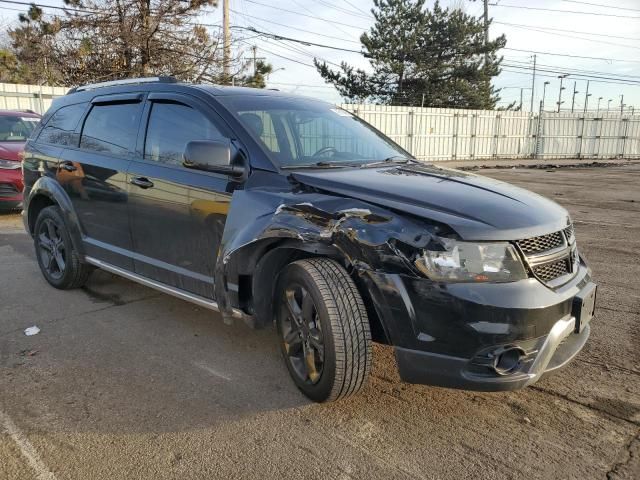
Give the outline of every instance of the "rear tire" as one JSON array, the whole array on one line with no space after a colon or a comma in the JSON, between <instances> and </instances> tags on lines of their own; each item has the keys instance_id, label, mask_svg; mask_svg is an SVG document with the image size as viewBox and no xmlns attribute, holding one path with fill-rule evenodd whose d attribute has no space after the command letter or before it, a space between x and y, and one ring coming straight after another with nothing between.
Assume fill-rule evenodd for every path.
<instances>
[{"instance_id":1,"label":"rear tire","mask_svg":"<svg viewBox=\"0 0 640 480\"><path fill-rule=\"evenodd\" d=\"M359 391L365 383L370 370L372 353L371 334L365 306L353 280L339 263L326 257L294 261L285 268L279 277L276 293L276 323L281 342L281 350L288 369L298 388L310 399L317 402L328 402L349 396Z\"/></svg>"},{"instance_id":2,"label":"rear tire","mask_svg":"<svg viewBox=\"0 0 640 480\"><path fill-rule=\"evenodd\" d=\"M50 206L43 209L37 217L34 230L34 242L38 264L43 275L49 284L58 289L75 289L84 285L93 269L88 265L81 262L79 254L74 248L61 213L57 206Z\"/></svg>"}]
</instances>

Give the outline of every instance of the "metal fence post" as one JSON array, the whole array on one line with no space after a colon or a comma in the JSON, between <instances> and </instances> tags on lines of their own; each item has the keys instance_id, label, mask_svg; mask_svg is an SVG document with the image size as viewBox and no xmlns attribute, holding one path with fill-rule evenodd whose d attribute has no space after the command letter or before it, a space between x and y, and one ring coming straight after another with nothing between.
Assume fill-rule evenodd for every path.
<instances>
[{"instance_id":1,"label":"metal fence post","mask_svg":"<svg viewBox=\"0 0 640 480\"><path fill-rule=\"evenodd\" d=\"M582 148L586 118L586 114L581 118L582 122L581 127L580 134L578 137L579 141L578 146L577 157L578 159L582 158Z\"/></svg>"},{"instance_id":2,"label":"metal fence post","mask_svg":"<svg viewBox=\"0 0 640 480\"><path fill-rule=\"evenodd\" d=\"M501 114L496 114L495 120L494 133L494 143L493 148L492 157L496 158L498 154L498 147L500 131L501 118Z\"/></svg>"},{"instance_id":3,"label":"metal fence post","mask_svg":"<svg viewBox=\"0 0 640 480\"><path fill-rule=\"evenodd\" d=\"M621 119L623 127L622 146L621 151L620 158L624 159L625 157L625 151L626 141L628 130L629 122L629 118L623 118Z\"/></svg>"},{"instance_id":4,"label":"metal fence post","mask_svg":"<svg viewBox=\"0 0 640 480\"><path fill-rule=\"evenodd\" d=\"M415 141L414 132L415 124L414 126L415 118L415 113L413 110L409 110L408 113L407 127L408 131L407 135L408 139L408 150L412 155L416 156L415 149Z\"/></svg>"},{"instance_id":5,"label":"metal fence post","mask_svg":"<svg viewBox=\"0 0 640 480\"><path fill-rule=\"evenodd\" d=\"M474 112L471 116L471 127L469 155L470 159L474 159L475 157L476 146L477 138L477 132L478 114Z\"/></svg>"},{"instance_id":6,"label":"metal fence post","mask_svg":"<svg viewBox=\"0 0 640 480\"><path fill-rule=\"evenodd\" d=\"M454 113L454 130L452 135L453 141L453 149L452 158L455 160L457 157L457 147L458 139L459 119L459 115L458 113Z\"/></svg>"}]
</instances>

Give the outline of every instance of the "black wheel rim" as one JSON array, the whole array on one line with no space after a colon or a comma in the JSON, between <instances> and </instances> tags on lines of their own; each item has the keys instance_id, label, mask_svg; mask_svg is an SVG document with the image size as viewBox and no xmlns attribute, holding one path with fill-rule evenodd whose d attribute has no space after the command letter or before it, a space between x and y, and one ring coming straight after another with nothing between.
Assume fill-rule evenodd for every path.
<instances>
[{"instance_id":1,"label":"black wheel rim","mask_svg":"<svg viewBox=\"0 0 640 480\"><path fill-rule=\"evenodd\" d=\"M314 384L320 380L323 370L325 353L322 329L318 313L310 293L305 288L298 284L291 284L284 290L281 302L281 331L285 352L289 363L298 378L305 383Z\"/></svg>"},{"instance_id":2,"label":"black wheel rim","mask_svg":"<svg viewBox=\"0 0 640 480\"><path fill-rule=\"evenodd\" d=\"M59 280L64 274L66 263L66 250L61 233L61 228L51 219L47 218L41 224L37 234L38 250L43 268L52 279Z\"/></svg>"}]
</instances>

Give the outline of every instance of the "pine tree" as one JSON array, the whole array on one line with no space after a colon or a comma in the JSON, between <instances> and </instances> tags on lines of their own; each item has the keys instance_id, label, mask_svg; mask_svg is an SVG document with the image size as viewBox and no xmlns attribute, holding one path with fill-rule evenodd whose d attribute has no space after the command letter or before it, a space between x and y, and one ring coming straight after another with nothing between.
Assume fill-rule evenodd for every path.
<instances>
[{"instance_id":1,"label":"pine tree","mask_svg":"<svg viewBox=\"0 0 640 480\"><path fill-rule=\"evenodd\" d=\"M319 73L328 83L332 83L345 98L351 101L369 100L392 105L418 105L480 109L493 109L499 99L498 93L491 85L491 79L500 73L501 58L496 52L506 44L505 36L501 36L485 45L483 21L458 9L443 9L436 0L432 10L425 9L425 0L374 0L374 26L360 37L363 53L370 61L372 74L354 68L343 62L339 71L331 70L326 63L315 62Z\"/></svg>"}]
</instances>

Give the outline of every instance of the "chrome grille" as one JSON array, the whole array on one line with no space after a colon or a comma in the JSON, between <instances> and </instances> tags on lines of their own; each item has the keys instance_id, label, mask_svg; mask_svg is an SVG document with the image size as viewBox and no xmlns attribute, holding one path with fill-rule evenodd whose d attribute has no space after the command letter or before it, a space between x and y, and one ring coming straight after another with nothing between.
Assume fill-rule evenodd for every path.
<instances>
[{"instance_id":1,"label":"chrome grille","mask_svg":"<svg viewBox=\"0 0 640 480\"><path fill-rule=\"evenodd\" d=\"M564 242L561 232L554 232L554 233L517 241L517 244L525 255L539 253L563 246Z\"/></svg>"},{"instance_id":2,"label":"chrome grille","mask_svg":"<svg viewBox=\"0 0 640 480\"><path fill-rule=\"evenodd\" d=\"M568 280L571 274L577 271L577 252L574 235L574 228L572 224L559 231L549 234L516 241L517 246L524 255L532 273L541 281L552 286L560 285L562 280L555 281L564 277Z\"/></svg>"},{"instance_id":3,"label":"chrome grille","mask_svg":"<svg viewBox=\"0 0 640 480\"><path fill-rule=\"evenodd\" d=\"M533 268L535 275L543 281L548 282L568 273L570 273L569 268L569 260L565 259L554 263L544 264Z\"/></svg>"},{"instance_id":4,"label":"chrome grille","mask_svg":"<svg viewBox=\"0 0 640 480\"><path fill-rule=\"evenodd\" d=\"M567 241L569 241L573 238L574 234L574 226L572 225L570 225L564 229L564 231Z\"/></svg>"}]
</instances>

